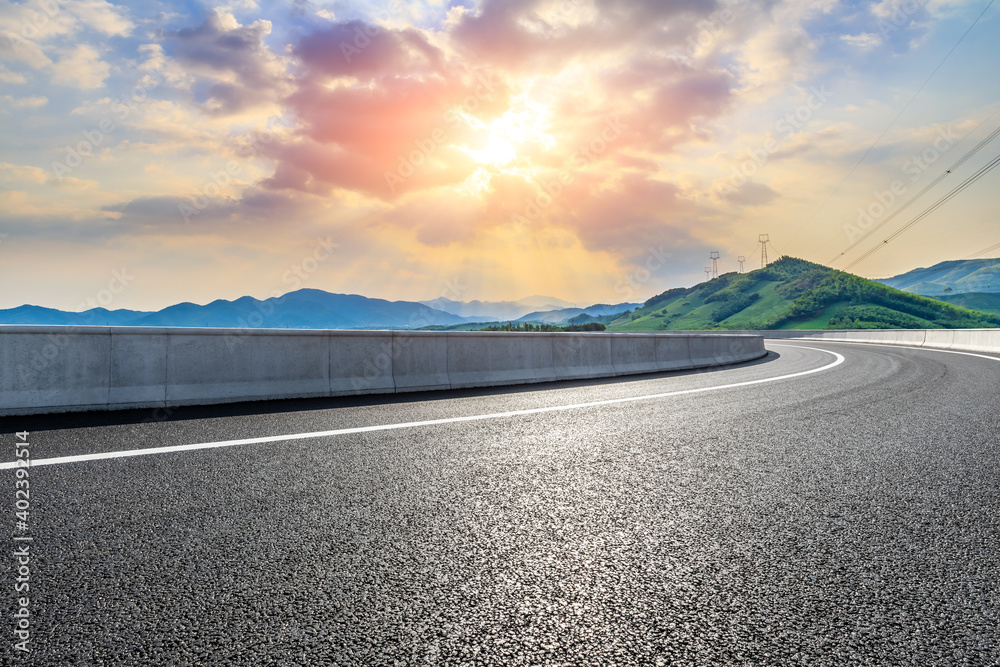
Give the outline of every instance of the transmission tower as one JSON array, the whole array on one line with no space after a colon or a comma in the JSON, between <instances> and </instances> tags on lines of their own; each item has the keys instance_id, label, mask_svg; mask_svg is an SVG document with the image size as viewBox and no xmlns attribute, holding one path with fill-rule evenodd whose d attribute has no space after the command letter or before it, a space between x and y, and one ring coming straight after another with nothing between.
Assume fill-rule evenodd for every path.
<instances>
[{"instance_id":1,"label":"transmission tower","mask_svg":"<svg viewBox=\"0 0 1000 667\"><path fill-rule=\"evenodd\" d=\"M706 277L706 281L710 280L711 278L711 267L705 267L704 272L705 270Z\"/></svg>"},{"instance_id":2,"label":"transmission tower","mask_svg":"<svg viewBox=\"0 0 1000 667\"><path fill-rule=\"evenodd\" d=\"M744 272L745 256L738 256L739 272L740 273L742 274Z\"/></svg>"},{"instance_id":3,"label":"transmission tower","mask_svg":"<svg viewBox=\"0 0 1000 667\"><path fill-rule=\"evenodd\" d=\"M766 249L769 242L769 234L760 234L758 242L761 246L761 269L768 265L767 251Z\"/></svg>"},{"instance_id":4,"label":"transmission tower","mask_svg":"<svg viewBox=\"0 0 1000 667\"><path fill-rule=\"evenodd\" d=\"M720 253L717 251L711 251L710 255L712 274L713 279L718 277L718 261L720 257Z\"/></svg>"}]
</instances>

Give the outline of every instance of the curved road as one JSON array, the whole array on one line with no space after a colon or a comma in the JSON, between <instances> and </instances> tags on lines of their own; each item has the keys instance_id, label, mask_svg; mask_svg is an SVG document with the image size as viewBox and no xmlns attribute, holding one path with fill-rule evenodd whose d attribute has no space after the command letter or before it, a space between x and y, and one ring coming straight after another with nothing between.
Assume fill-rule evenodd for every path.
<instances>
[{"instance_id":1,"label":"curved road","mask_svg":"<svg viewBox=\"0 0 1000 667\"><path fill-rule=\"evenodd\" d=\"M769 341L766 360L712 371L486 391L277 403L108 414L6 418L0 423L6 461L13 461L15 430L31 432L31 652L22 656L6 641L4 662L25 664L660 665L765 664L1000 665L1000 357L848 343ZM12 637L14 559L5 558L3 637ZM14 472L7 468L0 475L13 516Z\"/></svg>"}]
</instances>

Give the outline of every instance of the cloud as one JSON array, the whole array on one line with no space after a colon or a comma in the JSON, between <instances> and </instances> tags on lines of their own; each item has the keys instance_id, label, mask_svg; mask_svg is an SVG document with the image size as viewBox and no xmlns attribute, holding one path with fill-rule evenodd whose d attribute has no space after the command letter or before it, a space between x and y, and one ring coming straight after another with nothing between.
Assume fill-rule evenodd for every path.
<instances>
[{"instance_id":1,"label":"cloud","mask_svg":"<svg viewBox=\"0 0 1000 667\"><path fill-rule=\"evenodd\" d=\"M92 89L102 87L110 72L110 66L100 58L100 54L93 46L82 44L70 50L65 52L55 65L52 80L55 83L83 89Z\"/></svg>"},{"instance_id":2,"label":"cloud","mask_svg":"<svg viewBox=\"0 0 1000 667\"><path fill-rule=\"evenodd\" d=\"M506 110L511 93L506 81L492 73L473 71L458 63L449 61L443 50L431 44L428 36L414 29L394 30L356 21L331 24L304 36L292 49L303 67L294 91L286 100L301 124L297 137L268 146L265 153L279 161L274 174L261 185L273 189L293 189L315 193L341 188L391 200L409 191L460 183L470 176L474 167L469 157L455 147L471 141L470 119L489 120Z\"/></svg>"},{"instance_id":3,"label":"cloud","mask_svg":"<svg viewBox=\"0 0 1000 667\"><path fill-rule=\"evenodd\" d=\"M58 187L67 190L85 190L98 187L100 183L90 180L85 180L69 176L58 177L49 171L32 165L19 165L8 163L0 163L0 182L11 183L18 187L45 185Z\"/></svg>"},{"instance_id":4,"label":"cloud","mask_svg":"<svg viewBox=\"0 0 1000 667\"><path fill-rule=\"evenodd\" d=\"M648 248L665 244L673 247L693 245L692 223L704 214L694 203L684 198L680 188L676 184L636 174L627 174L599 188L587 188L573 187L565 197L567 213L564 224L573 229L585 248L591 251L609 251L617 255L632 258L641 256Z\"/></svg>"},{"instance_id":5,"label":"cloud","mask_svg":"<svg viewBox=\"0 0 1000 667\"><path fill-rule=\"evenodd\" d=\"M47 182L50 176L47 171L38 167L27 165L17 165L9 163L0 163L0 180L7 182L18 182L38 184L43 184Z\"/></svg>"},{"instance_id":6,"label":"cloud","mask_svg":"<svg viewBox=\"0 0 1000 667\"><path fill-rule=\"evenodd\" d=\"M306 35L294 48L293 53L300 58L308 71L308 78L313 79L324 77L334 78L348 76L363 80L370 80L378 76L405 76L416 72L443 74L443 53L429 43L425 35L414 29L396 31L356 20L333 25Z\"/></svg>"},{"instance_id":7,"label":"cloud","mask_svg":"<svg viewBox=\"0 0 1000 667\"><path fill-rule=\"evenodd\" d=\"M54 2L50 0L31 0L20 4L6 3L0 6L0 58L18 60L36 69L52 67L53 57L67 52L66 44L87 40L67 38L78 37L82 32L91 31L102 36L127 36L134 27L124 8L110 4L104 0L75 0L71 2ZM96 87L91 85L93 73L89 72L86 84L78 86L84 88ZM60 73L56 72L59 82L66 82Z\"/></svg>"},{"instance_id":8,"label":"cloud","mask_svg":"<svg viewBox=\"0 0 1000 667\"><path fill-rule=\"evenodd\" d=\"M13 72L0 64L0 82L11 84L22 84L26 82L26 79L23 74Z\"/></svg>"},{"instance_id":9,"label":"cloud","mask_svg":"<svg viewBox=\"0 0 1000 667\"><path fill-rule=\"evenodd\" d=\"M631 30L647 36L663 31L649 24L670 16L687 25L711 9L703 3L676 3L668 7L638 7L630 3L606 2L586 21L572 22L549 15L547 3L487 3L479 15L453 12L447 34L433 36L416 29L395 30L356 20L334 23L306 35L291 49L304 69L287 101L304 126L294 144L275 146L268 154L280 160L273 177L264 182L265 187L320 192L323 186L347 188L390 199L409 191L461 183L479 171L469 157L493 139L492 121L515 109L518 92L500 68L548 57L545 53L567 56L601 51L593 31L601 32L609 50L633 49L620 38ZM640 46L621 63L592 70L585 68L557 72L555 62L549 62L551 80L538 82L538 90L520 91L525 100L553 92L550 113L564 121L552 127L549 139L558 146L520 137L515 167L546 165L566 168L584 152L588 164L619 158L620 151L648 152L669 151L683 141L704 140L693 123L722 113L731 104L735 78L721 68L696 69ZM473 72L454 51L489 50L489 44L467 41L488 19L499 52L476 53L476 62L488 66ZM649 165L651 161L633 153L631 163ZM613 125L613 142L608 141L608 124ZM524 29L526 18L539 29ZM682 37L671 35L667 42L678 42ZM541 117L514 122L537 122Z\"/></svg>"},{"instance_id":10,"label":"cloud","mask_svg":"<svg viewBox=\"0 0 1000 667\"><path fill-rule=\"evenodd\" d=\"M276 227L276 221L294 219L311 211L314 203L286 194L272 192L256 188L247 188L237 197L220 195L197 200L191 197L172 195L146 195L104 206L100 209L115 219L120 232L128 234L160 233L167 229L185 230L189 233L213 233L225 228L235 234L241 229L253 228L258 232L264 229Z\"/></svg>"},{"instance_id":11,"label":"cloud","mask_svg":"<svg viewBox=\"0 0 1000 667\"><path fill-rule=\"evenodd\" d=\"M780 194L766 184L762 184L751 181L749 181L734 191L728 192L725 197L726 201L743 206L760 206L768 204L779 198Z\"/></svg>"},{"instance_id":12,"label":"cloud","mask_svg":"<svg viewBox=\"0 0 1000 667\"><path fill-rule=\"evenodd\" d=\"M173 56L196 77L195 98L202 110L214 115L231 115L253 108L272 104L285 93L288 80L284 60L270 50L264 40L272 31L271 21L259 20L247 26L240 25L233 15L223 10L214 10L209 13L201 25L168 33L167 42Z\"/></svg>"},{"instance_id":13,"label":"cloud","mask_svg":"<svg viewBox=\"0 0 1000 667\"><path fill-rule=\"evenodd\" d=\"M35 69L41 69L49 66L53 63L39 45L20 36L17 32L0 28L0 58L5 60L21 62Z\"/></svg>"},{"instance_id":14,"label":"cloud","mask_svg":"<svg viewBox=\"0 0 1000 667\"><path fill-rule=\"evenodd\" d=\"M862 49L870 49L881 45L884 42L882 36L872 33L863 33L856 35L842 35L840 39L852 45Z\"/></svg>"},{"instance_id":15,"label":"cloud","mask_svg":"<svg viewBox=\"0 0 1000 667\"><path fill-rule=\"evenodd\" d=\"M601 54L620 50L625 45L632 49L680 47L685 30L681 28L707 16L717 9L718 3L712 1L682 0L675 2L633 2L626 0L605 0L598 2L544 2L540 0L484 0L478 12L464 11L453 15L452 35L459 49L472 58L512 71L558 71L574 58L592 59ZM663 28L668 22L673 24L668 31Z\"/></svg>"},{"instance_id":16,"label":"cloud","mask_svg":"<svg viewBox=\"0 0 1000 667\"><path fill-rule=\"evenodd\" d=\"M126 36L130 34L135 24L126 16L127 10L123 7L114 5L104 0L74 0L70 2L66 2L63 6L80 20L83 24L91 29L108 36Z\"/></svg>"},{"instance_id":17,"label":"cloud","mask_svg":"<svg viewBox=\"0 0 1000 667\"><path fill-rule=\"evenodd\" d=\"M8 103L13 109L35 109L43 106L48 103L48 98L41 96L33 96L22 98L15 98L9 95L5 95L2 99Z\"/></svg>"}]
</instances>

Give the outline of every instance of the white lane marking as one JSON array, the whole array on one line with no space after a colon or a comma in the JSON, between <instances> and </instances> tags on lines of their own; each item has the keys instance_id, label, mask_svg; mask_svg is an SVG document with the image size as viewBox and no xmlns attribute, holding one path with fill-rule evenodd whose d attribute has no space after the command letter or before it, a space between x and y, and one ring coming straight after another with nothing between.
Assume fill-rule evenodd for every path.
<instances>
[{"instance_id":1,"label":"white lane marking","mask_svg":"<svg viewBox=\"0 0 1000 667\"><path fill-rule=\"evenodd\" d=\"M818 342L823 344L830 343L838 344L861 345L878 346L920 350L933 352L950 353L987 359L1000 362L1000 357L991 356L969 352L911 345L903 345L892 343L881 343L860 341L816 340L810 340L807 342L814 343ZM780 340L788 341L790 342L795 339L764 339L767 341ZM774 345L783 345L779 343L771 343ZM793 347L803 347L798 344Z\"/></svg>"},{"instance_id":2,"label":"white lane marking","mask_svg":"<svg viewBox=\"0 0 1000 667\"><path fill-rule=\"evenodd\" d=\"M792 347L812 350L835 356L835 361L823 367L781 376L716 386L574 404L527 409L496 413L411 422L338 429L326 431L190 444L67 456L30 460L31 467L140 456L285 441L355 434L512 417L611 405L748 386L800 377L832 369L845 361L843 356L833 351L796 345ZM0 469L10 469L18 467L17 462L0 462Z\"/></svg>"}]
</instances>

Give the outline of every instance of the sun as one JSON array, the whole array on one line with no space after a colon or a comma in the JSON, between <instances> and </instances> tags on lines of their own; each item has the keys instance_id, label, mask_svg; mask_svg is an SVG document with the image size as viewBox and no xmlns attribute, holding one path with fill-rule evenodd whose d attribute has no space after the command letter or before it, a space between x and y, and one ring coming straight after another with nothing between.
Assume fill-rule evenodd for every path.
<instances>
[{"instance_id":1,"label":"sun","mask_svg":"<svg viewBox=\"0 0 1000 667\"><path fill-rule=\"evenodd\" d=\"M491 133L485 146L477 150L465 148L463 151L472 157L475 161L481 165L499 167L507 165L515 160L517 156L516 144L502 136L497 136Z\"/></svg>"},{"instance_id":2,"label":"sun","mask_svg":"<svg viewBox=\"0 0 1000 667\"><path fill-rule=\"evenodd\" d=\"M481 140L475 147L465 146L455 146L483 167L501 169L510 166L520 158L519 149L529 144L539 144L548 150L554 146L555 140L547 131L549 124L549 111L547 107L522 97L514 100L510 109L501 116L487 123L473 116L463 113L459 115Z\"/></svg>"}]
</instances>

